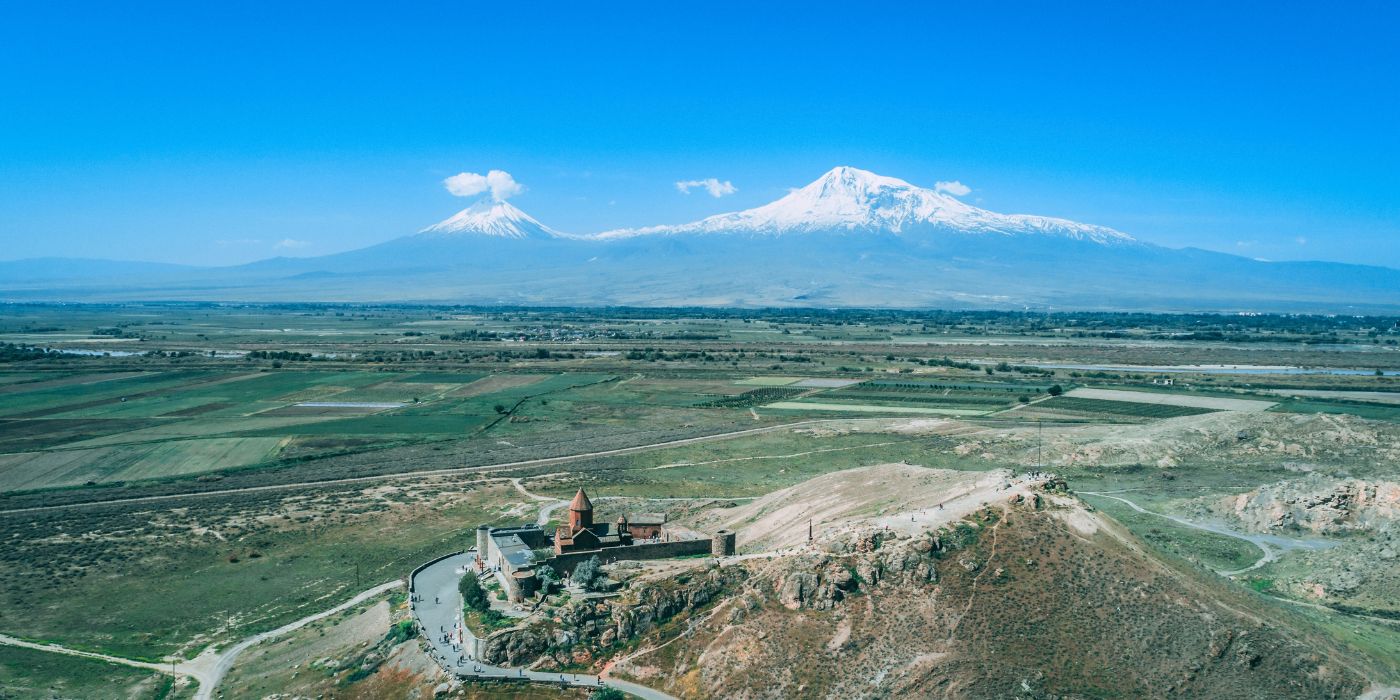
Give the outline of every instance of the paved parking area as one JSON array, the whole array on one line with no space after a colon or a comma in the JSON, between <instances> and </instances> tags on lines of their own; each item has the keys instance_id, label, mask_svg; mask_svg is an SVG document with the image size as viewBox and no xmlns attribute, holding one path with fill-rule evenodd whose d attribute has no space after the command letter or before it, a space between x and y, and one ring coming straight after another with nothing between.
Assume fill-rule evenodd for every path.
<instances>
[{"instance_id":1,"label":"paved parking area","mask_svg":"<svg viewBox=\"0 0 1400 700\"><path fill-rule=\"evenodd\" d=\"M474 575L475 550L470 550L434 563L420 571L413 579L414 602L413 611L434 657L442 666L460 677L519 679L538 682L593 688L611 686L646 700L675 700L671 696L654 690L616 679L602 679L597 675L561 674L490 665L478 661L480 642L462 622L462 603L457 584L463 575Z\"/></svg>"}]
</instances>

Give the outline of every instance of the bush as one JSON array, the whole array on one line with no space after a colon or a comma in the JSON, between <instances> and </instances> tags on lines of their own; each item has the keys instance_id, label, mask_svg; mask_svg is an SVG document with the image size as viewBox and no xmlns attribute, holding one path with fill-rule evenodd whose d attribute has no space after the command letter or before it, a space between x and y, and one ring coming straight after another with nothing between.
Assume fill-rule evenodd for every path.
<instances>
[{"instance_id":1,"label":"bush","mask_svg":"<svg viewBox=\"0 0 1400 700\"><path fill-rule=\"evenodd\" d=\"M594 691L589 695L589 700L626 700L626 695L622 692L614 688L603 688Z\"/></svg>"},{"instance_id":2,"label":"bush","mask_svg":"<svg viewBox=\"0 0 1400 700\"><path fill-rule=\"evenodd\" d=\"M601 562L596 555L580 563L574 571L571 579L585 591L594 592L600 588L606 577L600 572Z\"/></svg>"},{"instance_id":3,"label":"bush","mask_svg":"<svg viewBox=\"0 0 1400 700\"><path fill-rule=\"evenodd\" d=\"M386 638L393 644L398 644L417 636L417 629L411 619L405 619L391 626Z\"/></svg>"},{"instance_id":4,"label":"bush","mask_svg":"<svg viewBox=\"0 0 1400 700\"><path fill-rule=\"evenodd\" d=\"M464 607L469 610L484 611L490 609L489 601L479 582L478 577L468 572L461 580L459 584L459 590L462 596Z\"/></svg>"},{"instance_id":5,"label":"bush","mask_svg":"<svg viewBox=\"0 0 1400 700\"><path fill-rule=\"evenodd\" d=\"M1048 393L1052 396L1061 396L1064 392L1063 388L1057 384L1052 386L1048 389Z\"/></svg>"},{"instance_id":6,"label":"bush","mask_svg":"<svg viewBox=\"0 0 1400 700\"><path fill-rule=\"evenodd\" d=\"M542 592L547 595L558 584L560 580L558 575L552 566L545 564L537 568L536 573L540 581L540 587Z\"/></svg>"}]
</instances>

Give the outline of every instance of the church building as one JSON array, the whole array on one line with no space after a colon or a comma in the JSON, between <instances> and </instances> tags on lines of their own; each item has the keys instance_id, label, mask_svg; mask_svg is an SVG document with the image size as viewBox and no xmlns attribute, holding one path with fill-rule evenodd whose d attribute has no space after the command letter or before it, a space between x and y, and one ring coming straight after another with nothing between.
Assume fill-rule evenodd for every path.
<instances>
[{"instance_id":1,"label":"church building","mask_svg":"<svg viewBox=\"0 0 1400 700\"><path fill-rule=\"evenodd\" d=\"M556 529L554 540L555 553L560 554L631 545L633 539L628 529L626 517L619 517L615 524L594 522L593 506L584 490L580 488L570 503L568 509L568 522Z\"/></svg>"}]
</instances>

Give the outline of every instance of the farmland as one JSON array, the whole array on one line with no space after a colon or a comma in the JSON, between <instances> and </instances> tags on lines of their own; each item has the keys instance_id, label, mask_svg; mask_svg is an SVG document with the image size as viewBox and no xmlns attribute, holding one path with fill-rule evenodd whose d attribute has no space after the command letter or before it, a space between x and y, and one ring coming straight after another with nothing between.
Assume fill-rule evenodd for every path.
<instances>
[{"instance_id":1,"label":"farmland","mask_svg":"<svg viewBox=\"0 0 1400 700\"><path fill-rule=\"evenodd\" d=\"M585 486L609 517L634 507L685 519L839 470L900 463L968 471L1053 469L1086 490L1126 492L1152 510L1193 515L1203 494L1225 496L1308 473L1389 480L1400 379L1370 371L1400 368L1392 320L1092 315L1058 318L1004 314L528 309L383 306L130 305L65 307L15 304L0 310L0 343L52 351L0 365L0 632L138 659L187 656L323 609L463 544L479 522L532 521L538 504L523 493L564 498ZM1162 554L1208 570L1249 566L1253 548L1100 499L1092 501ZM1037 365L1178 364L1191 361L1339 369L1355 373L1280 375L1045 369ZM26 687L89 687L49 666L19 667L5 649L0 680ZM1232 339L1184 340L1170 328L1239 324ZM1345 604L1374 606L1388 588L1371 585ZM1342 639L1347 626L1324 616L1315 624ZM1284 557L1276 578L1304 578ZM134 687L150 680L138 672L120 681ZM1397 636L1367 648L1397 648Z\"/></svg>"}]
</instances>

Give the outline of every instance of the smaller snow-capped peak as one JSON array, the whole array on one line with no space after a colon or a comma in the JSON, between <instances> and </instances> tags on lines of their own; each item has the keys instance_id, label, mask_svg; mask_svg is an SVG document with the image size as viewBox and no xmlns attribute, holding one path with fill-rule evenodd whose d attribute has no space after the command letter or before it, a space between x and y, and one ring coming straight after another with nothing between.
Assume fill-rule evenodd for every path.
<instances>
[{"instance_id":1,"label":"smaller snow-capped peak","mask_svg":"<svg viewBox=\"0 0 1400 700\"><path fill-rule=\"evenodd\" d=\"M953 196L935 190L918 187L902 180L847 166L833 168L813 182L769 204L743 211L712 216L690 224L615 230L598 234L599 238L622 238L652 234L741 233L767 235L835 231L910 234L923 229L940 228L970 233L1029 234L1050 235L1105 243L1134 241L1130 236L1112 229L1049 217L999 214L968 205Z\"/></svg>"},{"instance_id":2,"label":"smaller snow-capped peak","mask_svg":"<svg viewBox=\"0 0 1400 700\"><path fill-rule=\"evenodd\" d=\"M570 236L546 226L508 202L484 199L443 221L423 229L418 233L443 235L474 234L516 239L535 238L566 238Z\"/></svg>"}]
</instances>

